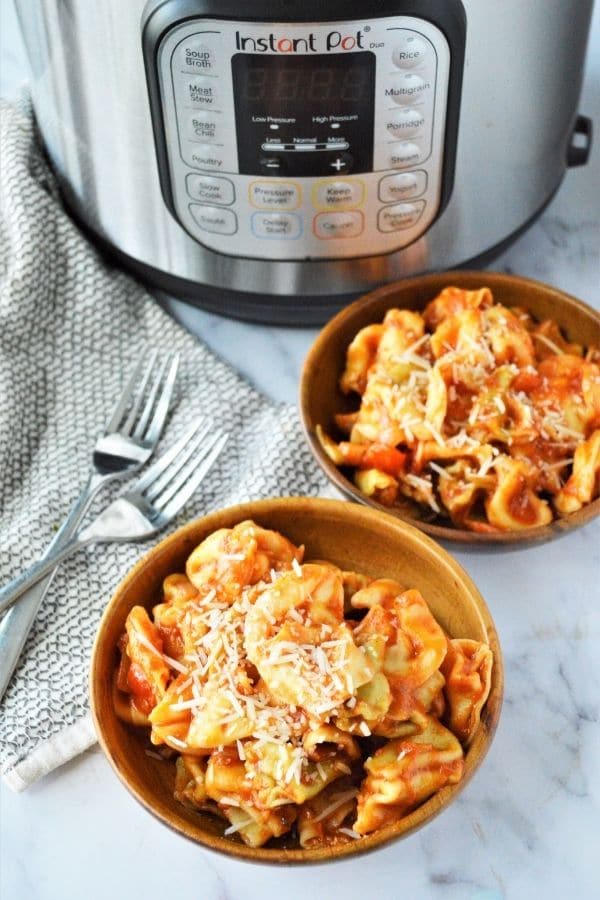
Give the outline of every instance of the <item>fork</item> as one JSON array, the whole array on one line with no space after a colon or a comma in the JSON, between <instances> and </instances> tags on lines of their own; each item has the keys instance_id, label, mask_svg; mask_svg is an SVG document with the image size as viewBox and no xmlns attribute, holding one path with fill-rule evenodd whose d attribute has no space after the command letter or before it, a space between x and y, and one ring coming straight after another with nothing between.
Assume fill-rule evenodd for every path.
<instances>
[{"instance_id":1,"label":"fork","mask_svg":"<svg viewBox=\"0 0 600 900\"><path fill-rule=\"evenodd\" d=\"M21 594L76 551L91 543L123 542L143 540L157 533L170 523L198 487L220 454L228 438L227 434L214 428L213 424L199 418L170 449L157 460L131 490L118 497L89 525L79 531L73 539L37 563L0 592L0 611L4 610L18 599Z\"/></svg>"},{"instance_id":2,"label":"fork","mask_svg":"<svg viewBox=\"0 0 600 900\"><path fill-rule=\"evenodd\" d=\"M110 480L128 476L148 460L160 438L170 405L179 362L178 355L160 357L155 350L146 365L142 359L132 372L118 401L104 432L98 439L92 453L92 464L86 485L45 553L44 558L66 542L76 530L96 493ZM16 667L28 635L53 578L52 573L26 592L17 608L10 610L0 624L0 700Z\"/></svg>"}]
</instances>

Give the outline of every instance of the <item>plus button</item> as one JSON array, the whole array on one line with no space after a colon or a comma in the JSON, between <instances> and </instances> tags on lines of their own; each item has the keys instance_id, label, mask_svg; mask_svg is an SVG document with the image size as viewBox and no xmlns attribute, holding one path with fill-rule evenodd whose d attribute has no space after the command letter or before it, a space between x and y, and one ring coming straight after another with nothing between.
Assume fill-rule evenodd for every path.
<instances>
[{"instance_id":1,"label":"plus button","mask_svg":"<svg viewBox=\"0 0 600 900\"><path fill-rule=\"evenodd\" d=\"M330 164L333 168L335 168L339 173L341 170L346 168L346 164L345 163L342 159L338 157L335 161Z\"/></svg>"}]
</instances>

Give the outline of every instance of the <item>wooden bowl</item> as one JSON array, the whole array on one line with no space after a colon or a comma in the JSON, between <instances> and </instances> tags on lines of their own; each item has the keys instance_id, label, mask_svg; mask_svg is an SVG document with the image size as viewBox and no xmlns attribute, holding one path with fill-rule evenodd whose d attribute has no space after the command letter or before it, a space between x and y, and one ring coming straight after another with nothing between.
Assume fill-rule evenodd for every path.
<instances>
[{"instance_id":1,"label":"wooden bowl","mask_svg":"<svg viewBox=\"0 0 600 900\"><path fill-rule=\"evenodd\" d=\"M422 826L449 805L469 781L490 746L500 713L503 689L503 663L496 630L487 607L473 582L457 562L424 534L389 515L382 515L364 507L330 499L285 498L252 502L213 513L178 530L148 552L119 585L102 618L93 649L90 677L91 706L99 742L117 774L136 799L162 822L199 844L230 856L259 862L286 863L320 862L355 855L407 835ZM255 849L245 846L237 836L223 837L224 824L213 817L184 807L173 798L175 768L174 761L159 761L143 752L148 745L147 729L130 727L116 717L112 696L113 671L117 661L117 644L130 609L138 604L150 609L160 598L163 579L170 573L183 571L187 556L200 541L219 527L230 527L248 518L265 527L279 530L293 541L306 546L306 558L327 559L346 569L355 569L374 577L390 577L421 591L438 621L451 637L465 637L489 643L494 655L491 691L479 727L466 754L464 776L458 784L444 788L400 822L355 841L335 847L306 850L295 848L289 838L280 838L272 846Z\"/></svg>"},{"instance_id":2,"label":"wooden bowl","mask_svg":"<svg viewBox=\"0 0 600 900\"><path fill-rule=\"evenodd\" d=\"M517 546L544 542L584 524L600 513L600 497L573 514L554 520L547 525L521 531L481 534L440 523L434 512L402 497L393 508L384 506L367 496L331 461L322 448L316 434L316 427L320 424L329 435L341 437L334 421L335 413L349 412L357 408L356 396L344 396L339 387L339 379L344 369L347 348L359 330L369 324L382 322L387 310L394 307L421 310L447 285L473 290L485 286L490 288L496 300L508 306L518 305L529 311L536 320L553 319L571 342L600 345L600 313L570 295L540 282L508 274L471 271L451 271L418 277L385 286L361 298L337 314L321 331L306 358L301 376L299 404L304 431L315 458L330 480L349 498L407 521L438 539L488 546L495 545L513 549Z\"/></svg>"}]
</instances>

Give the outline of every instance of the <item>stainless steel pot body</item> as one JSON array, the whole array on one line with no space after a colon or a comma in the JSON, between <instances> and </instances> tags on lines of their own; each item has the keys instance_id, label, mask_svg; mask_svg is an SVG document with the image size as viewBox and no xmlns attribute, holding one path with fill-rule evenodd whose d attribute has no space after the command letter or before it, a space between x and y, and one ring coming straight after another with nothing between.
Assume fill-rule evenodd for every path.
<instances>
[{"instance_id":1,"label":"stainless steel pot body","mask_svg":"<svg viewBox=\"0 0 600 900\"><path fill-rule=\"evenodd\" d=\"M420 272L457 266L488 251L522 229L549 200L564 174L577 108L593 0L549 0L529 4L518 0L463 0L466 22L466 38L453 191L442 213L419 239L400 251L353 259L276 261L242 258L211 251L190 236L168 210L160 188L141 43L141 23L145 0L103 0L102 4L78 0L17 0L17 8L30 62L34 106L43 139L67 201L77 218L104 242L141 268L171 278L186 283L195 300L231 314L226 297L261 295L273 310L272 320L291 320L298 296L322 299L360 293L381 283ZM252 11L240 5L240 15L249 20ZM377 5L365 2L365 15Z\"/></svg>"}]
</instances>

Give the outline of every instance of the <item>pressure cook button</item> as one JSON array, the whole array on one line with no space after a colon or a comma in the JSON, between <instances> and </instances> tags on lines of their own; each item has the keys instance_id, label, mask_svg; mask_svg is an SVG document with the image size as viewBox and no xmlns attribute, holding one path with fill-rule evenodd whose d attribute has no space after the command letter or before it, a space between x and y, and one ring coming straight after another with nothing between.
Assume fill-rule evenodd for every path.
<instances>
[{"instance_id":1,"label":"pressure cook button","mask_svg":"<svg viewBox=\"0 0 600 900\"><path fill-rule=\"evenodd\" d=\"M233 183L227 179L218 177L194 174L191 173L186 176L186 186L188 194L192 199L200 201L204 203L209 203L228 206L233 203L235 199L235 191Z\"/></svg>"},{"instance_id":2,"label":"pressure cook button","mask_svg":"<svg viewBox=\"0 0 600 900\"><path fill-rule=\"evenodd\" d=\"M219 121L213 112L198 111L191 114L188 119L188 137L190 140L211 141L218 141L220 137L219 130Z\"/></svg>"},{"instance_id":3,"label":"pressure cook button","mask_svg":"<svg viewBox=\"0 0 600 900\"><path fill-rule=\"evenodd\" d=\"M414 32L407 30L396 34L396 43L395 48L392 54L392 59L395 65L400 68L413 68L425 60L430 55L432 48L430 43Z\"/></svg>"},{"instance_id":4,"label":"pressure cook button","mask_svg":"<svg viewBox=\"0 0 600 900\"><path fill-rule=\"evenodd\" d=\"M431 81L411 72L399 73L390 78L388 85L384 90L386 99L400 105L407 105L412 104L418 99L427 93L431 88Z\"/></svg>"},{"instance_id":5,"label":"pressure cook button","mask_svg":"<svg viewBox=\"0 0 600 900\"><path fill-rule=\"evenodd\" d=\"M189 208L193 218L199 227L203 230L209 232L227 235L232 235L236 232L238 227L236 215L232 210L209 206L194 204L190 204Z\"/></svg>"},{"instance_id":6,"label":"pressure cook button","mask_svg":"<svg viewBox=\"0 0 600 900\"><path fill-rule=\"evenodd\" d=\"M315 185L313 192L313 202L316 207L323 207L331 209L336 209L360 206L364 199L364 183L360 180L336 181L322 182Z\"/></svg>"},{"instance_id":7,"label":"pressure cook button","mask_svg":"<svg viewBox=\"0 0 600 900\"><path fill-rule=\"evenodd\" d=\"M219 148L206 144L199 144L189 143L185 149L184 156L186 162L193 167L206 170L212 170L217 171L223 169L223 159Z\"/></svg>"},{"instance_id":8,"label":"pressure cook button","mask_svg":"<svg viewBox=\"0 0 600 900\"><path fill-rule=\"evenodd\" d=\"M418 171L401 173L386 176L379 181L379 198L383 203L403 200L417 197L424 193L427 183L427 173L423 170L416 170Z\"/></svg>"},{"instance_id":9,"label":"pressure cook button","mask_svg":"<svg viewBox=\"0 0 600 900\"><path fill-rule=\"evenodd\" d=\"M212 74L216 67L216 60L214 51L208 44L204 37L191 37L182 41L177 49L174 61L182 71L191 71Z\"/></svg>"},{"instance_id":10,"label":"pressure cook button","mask_svg":"<svg viewBox=\"0 0 600 900\"><path fill-rule=\"evenodd\" d=\"M420 218L425 207L425 202L421 200L413 203L401 203L381 209L378 215L378 227L381 232L390 232L409 228L416 224Z\"/></svg>"},{"instance_id":11,"label":"pressure cook button","mask_svg":"<svg viewBox=\"0 0 600 900\"><path fill-rule=\"evenodd\" d=\"M285 239L293 239L299 237L302 231L302 221L298 215L291 213L254 213L251 218L252 231L257 237L274 239L278 238Z\"/></svg>"},{"instance_id":12,"label":"pressure cook button","mask_svg":"<svg viewBox=\"0 0 600 900\"><path fill-rule=\"evenodd\" d=\"M189 103L199 108L211 109L216 107L218 99L217 82L215 78L200 76L190 78L181 76L180 89L183 96L184 102Z\"/></svg>"},{"instance_id":13,"label":"pressure cook button","mask_svg":"<svg viewBox=\"0 0 600 900\"><path fill-rule=\"evenodd\" d=\"M386 129L395 137L408 137L413 136L419 132L425 123L425 117L423 113L410 107L406 107L390 112L385 121Z\"/></svg>"},{"instance_id":14,"label":"pressure cook button","mask_svg":"<svg viewBox=\"0 0 600 900\"><path fill-rule=\"evenodd\" d=\"M292 182L256 181L249 185L249 199L252 206L262 209L294 209L298 207L300 202L300 187Z\"/></svg>"},{"instance_id":15,"label":"pressure cook button","mask_svg":"<svg viewBox=\"0 0 600 900\"><path fill-rule=\"evenodd\" d=\"M350 238L358 236L362 233L364 225L364 219L362 213L357 211L350 212L341 212L321 213L315 216L313 223L314 232L317 237L321 239L327 239Z\"/></svg>"},{"instance_id":16,"label":"pressure cook button","mask_svg":"<svg viewBox=\"0 0 600 900\"><path fill-rule=\"evenodd\" d=\"M421 162L425 155L421 147L415 143L406 141L395 143L390 145L390 150L388 160L390 168L401 168L407 166L411 166Z\"/></svg>"}]
</instances>

